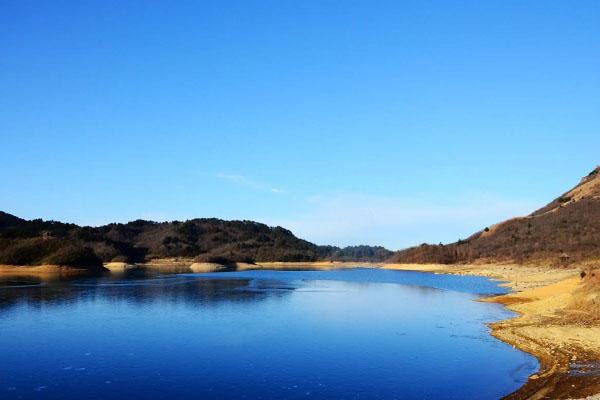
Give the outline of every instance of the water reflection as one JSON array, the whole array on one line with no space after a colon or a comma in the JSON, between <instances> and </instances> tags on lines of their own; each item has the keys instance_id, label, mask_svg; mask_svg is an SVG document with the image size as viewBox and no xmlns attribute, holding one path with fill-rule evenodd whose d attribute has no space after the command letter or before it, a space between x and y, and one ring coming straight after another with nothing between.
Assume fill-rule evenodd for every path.
<instances>
[{"instance_id":1,"label":"water reflection","mask_svg":"<svg viewBox=\"0 0 600 400\"><path fill-rule=\"evenodd\" d=\"M0 275L0 288L5 287L22 287L37 286L43 283L41 278L33 276L25 275Z\"/></svg>"},{"instance_id":2,"label":"water reflection","mask_svg":"<svg viewBox=\"0 0 600 400\"><path fill-rule=\"evenodd\" d=\"M104 300L127 301L134 304L161 303L179 303L191 305L230 302L258 301L270 297L284 296L294 290L318 290L320 281L342 281L366 287L375 283L397 283L413 288L415 295L425 296L440 289L453 290L477 294L498 294L507 291L486 279L479 277L445 275L442 280L435 275L426 273L357 268L345 270L323 271L253 271L194 274L190 273L188 268L171 268L162 269L144 268L129 269L100 275L78 276L50 275L41 277L29 275L0 275L0 312L19 305L39 309L43 306L59 306L80 301ZM406 290L399 286L397 290Z\"/></svg>"},{"instance_id":3,"label":"water reflection","mask_svg":"<svg viewBox=\"0 0 600 400\"><path fill-rule=\"evenodd\" d=\"M165 398L240 399L330 399L334 398L405 399L427 398L444 399L495 399L516 389L538 367L535 359L492 337L485 323L511 315L499 305L474 302L477 293L492 293L502 290L484 278L443 276L363 269L336 271L257 271L205 274L167 274L148 269L67 279L43 280L22 276L0 278L0 337L9 338L0 343L0 399L161 399Z\"/></svg>"},{"instance_id":4,"label":"water reflection","mask_svg":"<svg viewBox=\"0 0 600 400\"><path fill-rule=\"evenodd\" d=\"M226 278L210 279L192 276L164 275L142 271L131 271L118 275L110 274L100 278L96 277L47 281L27 276L3 277L0 281L0 313L16 306L24 306L40 310L43 307L62 306L83 301L107 300L114 301L126 301L133 304L161 303L196 305L208 305L212 303L257 301L270 297L282 296L297 287L277 280L228 279Z\"/></svg>"}]
</instances>

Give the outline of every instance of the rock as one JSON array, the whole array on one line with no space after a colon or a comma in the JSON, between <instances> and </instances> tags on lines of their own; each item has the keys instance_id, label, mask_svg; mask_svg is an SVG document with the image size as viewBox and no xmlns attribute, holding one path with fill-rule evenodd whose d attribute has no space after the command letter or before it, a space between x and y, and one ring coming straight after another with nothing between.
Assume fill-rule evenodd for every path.
<instances>
[{"instance_id":1,"label":"rock","mask_svg":"<svg viewBox=\"0 0 600 400\"><path fill-rule=\"evenodd\" d=\"M138 266L134 264L130 264L123 262L110 262L104 264L104 267L111 271L116 272L128 270L138 268Z\"/></svg>"},{"instance_id":2,"label":"rock","mask_svg":"<svg viewBox=\"0 0 600 400\"><path fill-rule=\"evenodd\" d=\"M236 271L236 265L225 265L213 263L193 263L190 267L191 270L196 273L222 272L231 271Z\"/></svg>"}]
</instances>

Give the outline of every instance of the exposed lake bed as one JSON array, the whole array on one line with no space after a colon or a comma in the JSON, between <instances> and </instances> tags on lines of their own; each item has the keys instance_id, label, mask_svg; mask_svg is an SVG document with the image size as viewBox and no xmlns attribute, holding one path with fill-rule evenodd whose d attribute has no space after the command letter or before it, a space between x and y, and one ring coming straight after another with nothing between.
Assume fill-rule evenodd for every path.
<instances>
[{"instance_id":1,"label":"exposed lake bed","mask_svg":"<svg viewBox=\"0 0 600 400\"><path fill-rule=\"evenodd\" d=\"M539 368L536 358L492 337L486 324L515 315L501 306L473 301L481 295L502 294L508 290L485 278L375 269L353 269L330 271L248 271L206 274L171 274L131 272L122 276L108 276L26 285L4 285L0 290L0 334L11 341L0 346L2 384L5 398L121 398L160 398L164 397L239 398L498 398L519 388ZM31 359L36 359L36 369L31 368Z\"/></svg>"}]
</instances>

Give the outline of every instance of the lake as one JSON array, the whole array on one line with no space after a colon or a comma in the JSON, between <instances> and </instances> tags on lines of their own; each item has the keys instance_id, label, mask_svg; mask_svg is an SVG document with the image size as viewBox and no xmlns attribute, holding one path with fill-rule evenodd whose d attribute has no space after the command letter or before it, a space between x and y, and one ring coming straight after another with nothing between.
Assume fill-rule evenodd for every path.
<instances>
[{"instance_id":1,"label":"lake","mask_svg":"<svg viewBox=\"0 0 600 400\"><path fill-rule=\"evenodd\" d=\"M517 389L539 368L537 359L492 337L486 323L514 316L500 305L476 302L478 296L507 292L484 277L441 275L426 273L359 268L333 271L254 271L205 274L162 274L154 272L134 271L124 274L41 283L30 278L5 278L0 281L0 399L365 399L496 399Z\"/></svg>"}]
</instances>

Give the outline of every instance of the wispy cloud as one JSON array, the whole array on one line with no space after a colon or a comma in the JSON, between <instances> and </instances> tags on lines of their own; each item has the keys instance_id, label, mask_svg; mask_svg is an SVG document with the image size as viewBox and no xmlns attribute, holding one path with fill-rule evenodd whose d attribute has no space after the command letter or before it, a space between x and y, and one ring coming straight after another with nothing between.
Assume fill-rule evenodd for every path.
<instances>
[{"instance_id":1,"label":"wispy cloud","mask_svg":"<svg viewBox=\"0 0 600 400\"><path fill-rule=\"evenodd\" d=\"M231 174L219 173L215 175L217 178L237 185L244 186L257 189L261 187L262 185L255 181L245 177L246 176Z\"/></svg>"},{"instance_id":2,"label":"wispy cloud","mask_svg":"<svg viewBox=\"0 0 600 400\"><path fill-rule=\"evenodd\" d=\"M214 176L219 179L235 185L241 186L253 189L258 190L268 191L275 194L285 194L289 191L280 188L274 187L264 182L257 181L246 177L246 176L236 174L218 173Z\"/></svg>"},{"instance_id":3,"label":"wispy cloud","mask_svg":"<svg viewBox=\"0 0 600 400\"><path fill-rule=\"evenodd\" d=\"M292 218L268 221L269 223L285 226L301 237L318 243L343 245L360 244L380 244L392 249L397 249L425 242L444 242L455 241L487 226L515 216L527 214L541 205L530 200L505 198L488 194L472 193L452 199L441 199L439 203L423 202L404 198L360 195L313 196L307 200L307 211Z\"/></svg>"}]
</instances>

